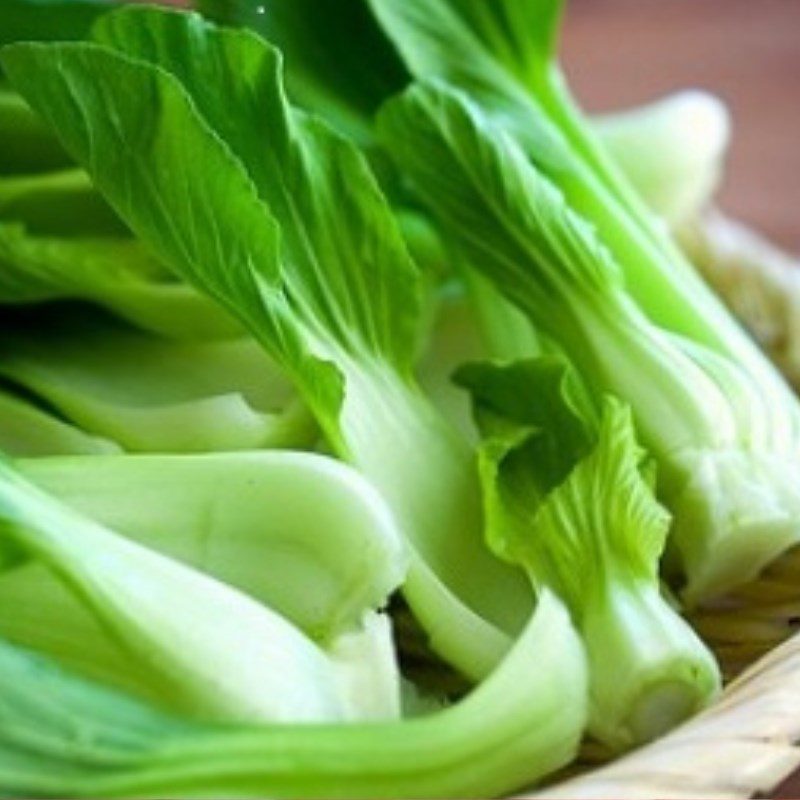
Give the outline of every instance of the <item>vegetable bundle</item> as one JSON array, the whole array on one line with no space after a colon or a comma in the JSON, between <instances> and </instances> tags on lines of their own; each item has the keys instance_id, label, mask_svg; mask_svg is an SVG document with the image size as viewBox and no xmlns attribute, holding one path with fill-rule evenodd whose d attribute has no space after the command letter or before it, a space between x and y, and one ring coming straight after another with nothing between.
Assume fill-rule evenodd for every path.
<instances>
[{"instance_id":1,"label":"vegetable bundle","mask_svg":"<svg viewBox=\"0 0 800 800\"><path fill-rule=\"evenodd\" d=\"M585 736L614 754L655 738L711 701L721 686L715 657L681 615L681 605L706 602L749 580L800 538L799 406L781 378L705 287L650 207L677 225L694 218L716 183L727 131L724 110L704 95L686 95L626 116L587 122L571 101L553 55L562 5L557 0L292 2L265 9L249 2L200 2L200 13L103 4L13 0L3 8L0 110L0 578L0 790L9 795L124 796L432 797L500 795L532 783L573 761ZM706 150L687 161L681 139L699 116L707 122ZM653 148L676 157L648 171Z\"/></svg>"}]
</instances>

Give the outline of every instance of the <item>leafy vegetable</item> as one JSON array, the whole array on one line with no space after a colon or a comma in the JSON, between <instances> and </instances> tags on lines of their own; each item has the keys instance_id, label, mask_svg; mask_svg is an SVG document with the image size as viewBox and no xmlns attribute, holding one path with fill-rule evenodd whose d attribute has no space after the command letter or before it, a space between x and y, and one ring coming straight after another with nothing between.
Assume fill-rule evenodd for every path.
<instances>
[{"instance_id":1,"label":"leafy vegetable","mask_svg":"<svg viewBox=\"0 0 800 800\"><path fill-rule=\"evenodd\" d=\"M591 124L602 145L650 208L666 219L674 227L691 220L703 210L719 183L730 136L730 120L726 106L719 98L706 92L687 90L670 95L648 105L592 119Z\"/></svg>"},{"instance_id":2,"label":"leafy vegetable","mask_svg":"<svg viewBox=\"0 0 800 800\"><path fill-rule=\"evenodd\" d=\"M755 576L764 565L797 541L800 530L800 497L796 488L800 474L794 453L796 406L770 394L769 386L757 385L742 366L693 341L656 327L631 299L616 260L591 227L568 206L560 192L530 163L522 149L473 104L452 90L436 87L416 87L383 112L383 130L401 164L413 175L420 191L467 255L469 261L526 311L539 329L563 346L596 391L612 392L631 404L644 441L660 460L662 489L675 518L673 535L689 578L688 595L694 599L706 597Z\"/></svg>"},{"instance_id":3,"label":"leafy vegetable","mask_svg":"<svg viewBox=\"0 0 800 800\"><path fill-rule=\"evenodd\" d=\"M289 94L295 102L324 116L328 121L363 142L373 143L373 115L378 104L402 89L409 79L375 18L368 13L369 0L350 0L345 8L341 3L320 3L313 0L278 1L267 7L244 0L200 0L195 4L200 11L223 24L247 26L277 45L285 55ZM698 212L717 186L729 137L730 122L722 100L700 90L685 90L637 108L587 119L595 136L651 209L676 224ZM469 4L452 5L457 13L475 21L470 34L481 38L481 49L525 84L536 57L529 53L531 32L540 26L536 3L504 0L489 14L477 4L474 11L464 12ZM379 0L374 7L384 20L391 20L390 0ZM424 11L400 10L411 15L415 26L426 27ZM459 36L441 46L454 48L464 44ZM432 33L443 38L451 29L440 29ZM419 77L430 77L420 66ZM396 40L405 33L397 27Z\"/></svg>"},{"instance_id":4,"label":"leafy vegetable","mask_svg":"<svg viewBox=\"0 0 800 800\"><path fill-rule=\"evenodd\" d=\"M192 456L115 456L86 458L42 458L19 460L16 467L30 481L87 517L145 546L208 573L274 609L319 642L328 643L360 626L365 612L380 608L405 575L406 556L390 517L374 490L352 470L324 456L280 451Z\"/></svg>"},{"instance_id":5,"label":"leafy vegetable","mask_svg":"<svg viewBox=\"0 0 800 800\"><path fill-rule=\"evenodd\" d=\"M273 0L196 0L201 14L132 5L114 10L98 0L10 0L0 12L2 79L0 90L0 658L0 793L34 796L441 797L509 794L570 763L585 731L604 752L624 750L660 735L714 698L721 680L714 657L680 615L673 590L693 605L730 590L800 540L800 416L796 399L698 278L667 232L697 217L717 184L729 130L723 105L706 94L683 93L631 112L586 121L575 106L555 59L562 0Z\"/></svg>"},{"instance_id":6,"label":"leafy vegetable","mask_svg":"<svg viewBox=\"0 0 800 800\"><path fill-rule=\"evenodd\" d=\"M7 647L0 648L0 680L8 688L7 701L0 706L0 783L17 794L61 794L103 796L320 796L359 798L490 796L504 794L536 780L574 757L586 714L585 658L563 607L551 593L543 591L532 619L497 670L458 705L432 715L399 723L335 725L288 725L233 728L186 723L163 715L56 670L50 665Z\"/></svg>"},{"instance_id":7,"label":"leafy vegetable","mask_svg":"<svg viewBox=\"0 0 800 800\"><path fill-rule=\"evenodd\" d=\"M440 78L463 90L503 130L514 137L527 158L562 191L567 202L596 228L599 237L611 251L624 274L630 292L648 318L672 332L683 335L725 357L731 357L780 411L776 430L789 420L794 429L798 428L797 404L784 383L707 288L660 225L652 217L609 156L603 150L572 101L555 59L556 37L564 0L506 0L487 9L483 2L444 0L432 7L423 0L370 0L371 6L411 72L421 80Z\"/></svg>"},{"instance_id":8,"label":"leafy vegetable","mask_svg":"<svg viewBox=\"0 0 800 800\"><path fill-rule=\"evenodd\" d=\"M29 317L26 325L6 326L0 342L0 374L45 402L85 431L112 439L128 451L192 452L254 449L264 447L310 447L319 435L316 426L281 374L254 341L245 338L214 342L178 342L160 339L125 328L103 318L86 314L85 308L77 313Z\"/></svg>"},{"instance_id":9,"label":"leafy vegetable","mask_svg":"<svg viewBox=\"0 0 800 800\"><path fill-rule=\"evenodd\" d=\"M462 368L458 379L472 390L485 440L481 453L484 493L493 549L503 558L526 567L534 586L548 586L566 602L585 641L590 668L590 733L612 748L627 748L659 736L686 717L703 707L719 689L719 673L712 655L660 594L658 564L666 539L670 517L653 496L653 475L637 443L629 409L610 397L596 410L561 359L549 356L536 361L521 361L505 367L482 364Z\"/></svg>"},{"instance_id":10,"label":"leafy vegetable","mask_svg":"<svg viewBox=\"0 0 800 800\"><path fill-rule=\"evenodd\" d=\"M110 8L110 0L4 0L0 12L0 45L27 40L37 41L83 39L95 19Z\"/></svg>"},{"instance_id":11,"label":"leafy vegetable","mask_svg":"<svg viewBox=\"0 0 800 800\"><path fill-rule=\"evenodd\" d=\"M403 590L439 652L473 677L484 676L504 652L532 604L520 573L498 563L483 545L477 476L471 451L421 393L411 377L418 325L417 277L388 210L364 162L355 149L317 121L289 108L283 97L276 53L251 33L218 30L192 15L129 8L105 17L95 33L102 45L19 45L6 50L3 61L15 85L60 134L67 150L89 171L98 188L126 222L174 271L218 300L242 322L292 378L337 452L370 478L390 504L412 548L412 565ZM64 99L67 82L81 97L81 113ZM174 175L198 175L194 182L176 181Z\"/></svg>"},{"instance_id":12,"label":"leafy vegetable","mask_svg":"<svg viewBox=\"0 0 800 800\"><path fill-rule=\"evenodd\" d=\"M35 565L43 565L61 580L67 592L39 577L31 578L29 564L13 568L0 582L9 592L4 599L11 636L54 651L63 661L77 661L91 675L138 688L147 696L201 718L290 720L344 719L373 714L376 702L365 682L354 692L347 659L341 666L281 616L242 593L198 571L123 538L56 502L2 464L0 476L0 532L14 554L21 552Z\"/></svg>"},{"instance_id":13,"label":"leafy vegetable","mask_svg":"<svg viewBox=\"0 0 800 800\"><path fill-rule=\"evenodd\" d=\"M231 318L214 303L176 280L133 239L86 238L66 239L30 236L20 224L0 224L0 303L24 305L64 299L89 300L107 308L144 329L175 338L223 338L241 335L241 330Z\"/></svg>"},{"instance_id":14,"label":"leafy vegetable","mask_svg":"<svg viewBox=\"0 0 800 800\"><path fill-rule=\"evenodd\" d=\"M65 422L11 392L0 389L0 450L11 456L26 457L68 454L104 454L118 452L119 448L116 444L100 437L92 436Z\"/></svg>"},{"instance_id":15,"label":"leafy vegetable","mask_svg":"<svg viewBox=\"0 0 800 800\"><path fill-rule=\"evenodd\" d=\"M69 158L47 127L32 111L19 95L0 84L0 173L27 173L54 170L68 166Z\"/></svg>"},{"instance_id":16,"label":"leafy vegetable","mask_svg":"<svg viewBox=\"0 0 800 800\"><path fill-rule=\"evenodd\" d=\"M302 0L278 0L267 6L245 0L198 0L195 7L212 19L224 24L248 27L278 46L286 58L287 89L293 101L303 107L322 114L332 123L361 142L368 142L372 136L372 116L382 101L402 88L408 80L405 69L373 18L365 0L323 0L313 3Z\"/></svg>"},{"instance_id":17,"label":"leafy vegetable","mask_svg":"<svg viewBox=\"0 0 800 800\"><path fill-rule=\"evenodd\" d=\"M79 170L69 169L59 171L20 175L0 178L0 214L4 219L25 225L33 234L41 236L67 236L74 239L83 236L96 238L125 236L128 232L100 196L94 191L86 174Z\"/></svg>"}]
</instances>

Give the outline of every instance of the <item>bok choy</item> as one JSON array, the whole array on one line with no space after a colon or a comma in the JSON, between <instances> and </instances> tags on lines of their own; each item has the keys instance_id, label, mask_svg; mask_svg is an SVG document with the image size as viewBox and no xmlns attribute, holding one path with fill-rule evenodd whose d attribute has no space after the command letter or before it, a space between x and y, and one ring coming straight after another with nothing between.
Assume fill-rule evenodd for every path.
<instances>
[{"instance_id":1,"label":"bok choy","mask_svg":"<svg viewBox=\"0 0 800 800\"><path fill-rule=\"evenodd\" d=\"M631 255L569 205L568 199L530 159L526 148L497 117L455 89L437 85L417 86L388 106L381 117L384 136L400 164L413 176L419 193L457 242L469 261L527 313L538 329L561 345L597 391L607 391L630 403L645 444L660 461L660 488L675 519L672 536L688 579L687 598L697 602L754 577L771 560L797 542L800 535L800 465L796 453L798 405L772 367L748 344L749 357L735 358L711 344L672 327L662 327L633 293L647 277L626 275L618 258ZM680 314L688 314L690 306L676 299ZM698 327L707 325L711 317L698 318ZM741 333L731 338L734 351Z\"/></svg>"},{"instance_id":2,"label":"bok choy","mask_svg":"<svg viewBox=\"0 0 800 800\"><path fill-rule=\"evenodd\" d=\"M155 701L201 719L301 721L357 718L374 715L376 705L386 714L398 713L398 680L377 679L359 665L349 665L347 656L337 661L335 642L328 654L282 616L245 594L199 571L123 537L56 501L3 463L0 467L0 531L3 541L4 571L0 578L3 609L2 634L15 641L49 651L93 677L134 690ZM375 674L383 675L386 648L376 647ZM384 693L376 699L370 689Z\"/></svg>"},{"instance_id":3,"label":"bok choy","mask_svg":"<svg viewBox=\"0 0 800 800\"><path fill-rule=\"evenodd\" d=\"M200 13L99 0L8 0L0 15L0 795L88 797L485 797L523 791L584 755L608 757L658 737L713 701L732 668L709 601L773 596L743 584L800 539L800 407L786 384L703 284L671 236L697 226L720 177L730 126L723 104L708 94L686 91L640 109L586 119L575 105L556 60L562 0L275 0L195 0Z\"/></svg>"},{"instance_id":4,"label":"bok choy","mask_svg":"<svg viewBox=\"0 0 800 800\"><path fill-rule=\"evenodd\" d=\"M195 796L200 795L359 798L494 796L513 791L573 759L586 717L586 668L584 655L564 606L546 589L540 596L535 613L496 671L460 703L438 713L404 722L337 725L224 726L194 723L171 717L86 682L0 642L0 682L7 687L7 701L0 705L0 780L5 789L18 794L90 796Z\"/></svg>"},{"instance_id":5,"label":"bok choy","mask_svg":"<svg viewBox=\"0 0 800 800\"><path fill-rule=\"evenodd\" d=\"M67 151L84 167L116 212L172 270L219 302L238 319L284 369L319 422L335 451L369 478L389 502L412 549L412 564L403 590L438 651L468 675L481 678L498 662L529 614L533 602L520 571L499 563L483 544L478 479L472 451L416 386L412 374L419 324L419 279L384 199L358 150L317 120L291 108L284 97L277 52L250 32L218 29L194 15L130 7L104 17L94 29L95 44L13 45L2 56L9 77L30 103L57 130ZM65 99L79 85L81 109Z\"/></svg>"},{"instance_id":6,"label":"bok choy","mask_svg":"<svg viewBox=\"0 0 800 800\"><path fill-rule=\"evenodd\" d=\"M485 438L481 448L481 466L491 545L500 557L525 567L534 586L547 586L565 601L585 642L590 668L590 733L613 749L623 749L653 739L708 703L719 688L719 673L712 655L661 594L658 568L671 518L653 494L654 472L636 441L630 410L612 397L595 404L572 370L557 355L505 365L471 364L460 369L457 379L472 391L477 417Z\"/></svg>"},{"instance_id":7,"label":"bok choy","mask_svg":"<svg viewBox=\"0 0 800 800\"><path fill-rule=\"evenodd\" d=\"M27 315L0 327L0 375L87 432L113 440L130 452L200 452L282 447L308 448L316 443L319 433L312 419L280 371L253 340L245 337L215 341L174 341L138 332L83 309Z\"/></svg>"}]
</instances>

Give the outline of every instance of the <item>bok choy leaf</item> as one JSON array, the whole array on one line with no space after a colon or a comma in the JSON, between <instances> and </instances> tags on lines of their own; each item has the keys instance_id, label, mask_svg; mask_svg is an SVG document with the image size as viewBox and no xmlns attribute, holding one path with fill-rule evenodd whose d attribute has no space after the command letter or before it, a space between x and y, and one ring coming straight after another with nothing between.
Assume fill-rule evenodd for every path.
<instances>
[{"instance_id":1,"label":"bok choy leaf","mask_svg":"<svg viewBox=\"0 0 800 800\"><path fill-rule=\"evenodd\" d=\"M756 385L746 367L697 342L656 326L633 299L617 260L590 224L569 206L563 194L531 163L521 145L475 104L456 91L440 86L417 86L387 107L382 120L384 134L398 160L414 178L419 191L465 253L468 260L529 315L536 327L563 347L595 392L613 393L630 404L644 442L659 461L660 488L675 519L672 535L688 577L687 597L701 600L754 577L768 562L798 541L800 534L800 472L795 443L796 404L772 395L769 385Z\"/></svg>"},{"instance_id":2,"label":"bok choy leaf","mask_svg":"<svg viewBox=\"0 0 800 800\"><path fill-rule=\"evenodd\" d=\"M483 544L479 490L473 452L419 390L411 374L418 336L418 277L386 203L360 153L319 121L291 108L284 98L277 52L250 32L218 29L193 15L129 8L104 17L95 30L96 44L14 45L2 58L13 83L59 134L67 151L89 172L95 184L125 222L176 273L217 300L244 324L292 379L337 452L368 477L388 501L412 549L412 564L403 590L437 650L469 676L482 677L496 664L529 614L532 599L520 571L500 563ZM66 100L71 91L80 95L80 109Z\"/></svg>"},{"instance_id":3,"label":"bok choy leaf","mask_svg":"<svg viewBox=\"0 0 800 800\"><path fill-rule=\"evenodd\" d=\"M72 309L26 317L19 324L0 327L0 376L57 411L86 432L111 439L130 452L195 452L241 450L274 447L310 448L320 436L315 423L279 369L252 339L244 338L208 342L165 340L124 327L107 318Z\"/></svg>"},{"instance_id":4,"label":"bok choy leaf","mask_svg":"<svg viewBox=\"0 0 800 800\"><path fill-rule=\"evenodd\" d=\"M95 455L117 453L121 450L114 442L88 434L15 393L0 388L0 450L11 457L32 457L62 455Z\"/></svg>"},{"instance_id":5,"label":"bok choy leaf","mask_svg":"<svg viewBox=\"0 0 800 800\"><path fill-rule=\"evenodd\" d=\"M373 489L351 469L325 456L303 453L276 451L192 456L115 456L86 458L39 458L18 460L17 469L33 483L87 517L143 545L207 573L278 611L316 641L328 643L359 626L365 612L381 608L404 577L408 558L388 512Z\"/></svg>"},{"instance_id":6,"label":"bok choy leaf","mask_svg":"<svg viewBox=\"0 0 800 800\"><path fill-rule=\"evenodd\" d=\"M670 518L653 493L654 473L637 442L629 408L611 397L596 405L561 358L553 356L501 366L486 364L467 365L458 374L459 381L472 390L477 417L485 438L481 451L483 484L492 547L502 558L524 565L534 586L547 586L565 601L583 638L589 659L590 699L589 732L612 749L625 749L658 737L707 704L720 688L719 670L709 650L660 593L658 566L666 541Z\"/></svg>"},{"instance_id":7,"label":"bok choy leaf","mask_svg":"<svg viewBox=\"0 0 800 800\"><path fill-rule=\"evenodd\" d=\"M496 671L463 700L444 711L401 722L340 725L282 725L216 726L177 719L70 675L48 663L0 642L0 680L7 700L0 707L0 783L19 795L118 796L245 796L361 798L432 797L480 797L502 795L528 785L574 758L586 715L586 660L566 610L552 593L544 590L530 622Z\"/></svg>"},{"instance_id":8,"label":"bok choy leaf","mask_svg":"<svg viewBox=\"0 0 800 800\"><path fill-rule=\"evenodd\" d=\"M599 239L610 249L624 276L630 293L649 320L712 351L717 356L734 361L751 388L768 396L775 421L775 439L785 438L787 425L791 430L791 441L796 444L800 425L800 408L788 387L696 273L658 221L654 219L595 136L572 99L556 59L557 39L564 0L503 0L488 7L478 0L445 0L432 6L423 0L369 0L385 32L394 43L410 71L420 80L441 79L466 92L499 129L514 137L525 157L562 192L567 203L596 229Z\"/></svg>"},{"instance_id":9,"label":"bok choy leaf","mask_svg":"<svg viewBox=\"0 0 800 800\"><path fill-rule=\"evenodd\" d=\"M134 691L147 698L200 719L299 721L346 720L384 714L398 713L399 685L391 648L377 646L377 639L388 640L387 622L372 621L360 647L344 647L337 656L335 641L329 654L276 611L207 574L125 538L43 493L5 463L0 464L0 534L13 559L0 578L0 593L3 597L3 633L15 641L49 652L93 678ZM352 652L367 655L371 639L375 676L352 660Z\"/></svg>"},{"instance_id":10,"label":"bok choy leaf","mask_svg":"<svg viewBox=\"0 0 800 800\"><path fill-rule=\"evenodd\" d=\"M172 338L195 339L229 338L241 335L241 328L217 304L175 279L134 240L129 238L67 238L33 235L18 223L1 223L0 228L0 302L7 305L24 306L64 300L84 300L105 308L142 329ZM55 213L63 206L58 202Z\"/></svg>"}]
</instances>

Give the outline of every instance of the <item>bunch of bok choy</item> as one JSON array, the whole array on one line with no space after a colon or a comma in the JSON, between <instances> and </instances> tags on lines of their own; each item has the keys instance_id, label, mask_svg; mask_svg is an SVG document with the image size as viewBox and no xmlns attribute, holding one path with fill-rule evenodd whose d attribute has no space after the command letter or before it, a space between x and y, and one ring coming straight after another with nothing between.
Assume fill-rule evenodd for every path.
<instances>
[{"instance_id":1,"label":"bunch of bok choy","mask_svg":"<svg viewBox=\"0 0 800 800\"><path fill-rule=\"evenodd\" d=\"M569 96L555 59L561 0L353 0L259 5L246 0L201 0L195 12L82 0L12 0L0 10L0 606L0 793L15 796L437 797L501 795L537 782L575 760L586 737L613 755L654 739L713 701L722 684L715 656L681 612L746 582L800 539L800 407L784 381L701 281L669 233L697 225L721 174L729 127L724 107L710 95L688 92L625 114L585 120ZM684 144L699 129L702 147Z\"/></svg>"}]
</instances>

